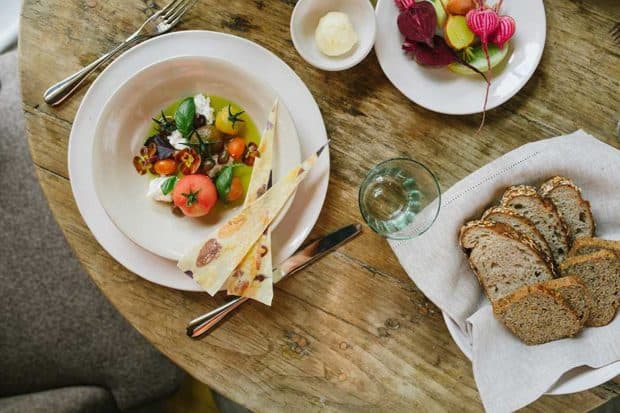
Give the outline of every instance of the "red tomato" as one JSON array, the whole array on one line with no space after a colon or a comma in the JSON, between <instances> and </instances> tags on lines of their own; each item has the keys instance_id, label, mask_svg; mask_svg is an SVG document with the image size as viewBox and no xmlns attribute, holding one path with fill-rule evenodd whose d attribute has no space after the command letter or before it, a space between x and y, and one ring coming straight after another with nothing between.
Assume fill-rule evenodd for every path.
<instances>
[{"instance_id":1,"label":"red tomato","mask_svg":"<svg viewBox=\"0 0 620 413\"><path fill-rule=\"evenodd\" d=\"M227 150L232 158L236 160L240 160L242 158L245 151L245 143L242 137L235 137L228 142L227 146Z\"/></svg>"},{"instance_id":2,"label":"red tomato","mask_svg":"<svg viewBox=\"0 0 620 413\"><path fill-rule=\"evenodd\" d=\"M174 204L187 216L194 217L199 217L208 214L211 209L215 204L217 200L217 191L215 185L209 177L204 175L197 174L185 176L178 182L174 188L172 196Z\"/></svg>"}]
</instances>

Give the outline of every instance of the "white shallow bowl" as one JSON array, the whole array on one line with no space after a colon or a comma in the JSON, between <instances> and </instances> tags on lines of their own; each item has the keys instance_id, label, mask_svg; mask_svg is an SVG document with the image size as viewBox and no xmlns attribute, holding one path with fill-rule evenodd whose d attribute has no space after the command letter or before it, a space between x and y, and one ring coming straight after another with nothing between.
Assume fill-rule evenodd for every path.
<instances>
[{"instance_id":1,"label":"white shallow bowl","mask_svg":"<svg viewBox=\"0 0 620 413\"><path fill-rule=\"evenodd\" d=\"M95 80L84 97L74 120L69 140L68 163L71 188L81 216L95 238L106 251L123 266L146 280L175 289L191 291L204 291L197 283L178 269L175 262L151 253L133 242L120 231L105 212L96 194L92 166L92 154L96 123L102 113L104 104L125 81L146 67L166 59L183 56L192 56L218 58L233 62L242 67L255 69L254 75L264 83L270 85L280 97L280 103L296 110L291 113L299 135L302 157L308 157L327 141L327 134L320 111L310 92L295 72L273 53L253 42L234 36L222 33L195 30L175 32L151 39L127 51L107 67ZM329 180L329 153L325 150L304 181L300 184L290 209L272 234L273 258L274 263L279 263L290 256L301 244L311 230L318 217L325 199Z\"/></svg>"},{"instance_id":2,"label":"white shallow bowl","mask_svg":"<svg viewBox=\"0 0 620 413\"><path fill-rule=\"evenodd\" d=\"M396 22L399 11L394 0L378 0L376 8L377 23L380 28L375 45L375 51L381 67L392 84L412 101L427 109L441 113L459 115L478 113L482 111L485 89L485 83L480 76L455 74L446 67L432 68L419 65L407 54L402 50L403 37L399 32ZM504 0L500 13L512 16L516 22L516 33L509 43L509 55L500 66L494 70L487 108L489 110L501 105L517 93L526 83L534 73L540 61L544 47L546 35L546 20L543 0Z\"/></svg>"},{"instance_id":3,"label":"white shallow bowl","mask_svg":"<svg viewBox=\"0 0 620 413\"><path fill-rule=\"evenodd\" d=\"M299 0L292 13L290 24L291 37L296 49L303 59L317 68L328 71L339 71L349 69L363 60L371 50L375 41L376 31L376 20L374 10L369 0ZM358 41L351 51L341 56L331 57L324 54L317 47L315 41L315 30L321 17L332 11L342 12L348 15L358 36Z\"/></svg>"},{"instance_id":4,"label":"white shallow bowl","mask_svg":"<svg viewBox=\"0 0 620 413\"><path fill-rule=\"evenodd\" d=\"M186 250L205 239L219 225L238 212L239 207L225 210L221 213L213 212L202 218L177 217L171 213L171 204L155 201L146 197L149 181L148 177L137 174L131 162L142 146L153 119L163 109L179 99L201 93L224 97L241 106L255 122L258 129L262 130L277 95L270 87L236 66L221 59L205 57L179 57L162 61L150 66L134 75L119 88L106 103L99 119L95 133L92 164L96 192L103 207L116 226L129 238L139 245L157 255L172 260L178 260ZM276 181L301 161L298 136L292 119L284 105L280 103L277 124L274 160L274 177ZM286 207L279 217L286 213Z\"/></svg>"}]
</instances>

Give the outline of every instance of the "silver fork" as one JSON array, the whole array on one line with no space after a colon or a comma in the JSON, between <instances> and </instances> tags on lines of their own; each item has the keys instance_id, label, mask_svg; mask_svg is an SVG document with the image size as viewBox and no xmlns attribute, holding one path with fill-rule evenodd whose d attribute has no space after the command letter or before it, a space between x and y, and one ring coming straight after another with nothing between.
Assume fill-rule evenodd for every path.
<instances>
[{"instance_id":1,"label":"silver fork","mask_svg":"<svg viewBox=\"0 0 620 413\"><path fill-rule=\"evenodd\" d=\"M61 81L55 84L45 91L43 95L45 102L51 105L57 105L70 96L87 78L91 73L104 64L123 51L140 42L147 39L164 33L168 31L176 25L184 14L195 4L197 0L173 0L163 8L159 10L146 20L139 29L129 36L124 41L109 52L103 55L82 69Z\"/></svg>"}]
</instances>

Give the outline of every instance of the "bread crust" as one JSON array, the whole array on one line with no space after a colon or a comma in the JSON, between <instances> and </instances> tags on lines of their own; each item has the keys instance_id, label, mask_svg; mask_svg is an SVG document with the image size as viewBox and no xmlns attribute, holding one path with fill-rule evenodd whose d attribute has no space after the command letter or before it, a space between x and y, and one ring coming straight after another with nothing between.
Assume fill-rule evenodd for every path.
<instances>
[{"instance_id":1,"label":"bread crust","mask_svg":"<svg viewBox=\"0 0 620 413\"><path fill-rule=\"evenodd\" d=\"M570 239L569 232L555 205L549 199L541 197L535 187L527 185L516 185L507 188L504 192L501 199L500 204L505 207L514 199L518 197L534 197L540 200L543 205L543 207L556 216L560 225L561 235L562 240L567 254L570 247Z\"/></svg>"},{"instance_id":2,"label":"bread crust","mask_svg":"<svg viewBox=\"0 0 620 413\"><path fill-rule=\"evenodd\" d=\"M536 254L548 265L551 270L553 270L553 263L551 259L546 258L544 253L540 251L534 242L529 238L513 229L513 228L506 224L491 221L479 220L473 220L475 221L470 221L461 227L459 239L459 244L468 256L468 251L475 247L475 245L467 246L463 244L463 239L467 232L469 230L473 228L487 228L496 232L500 235L502 235L519 242L531 249Z\"/></svg>"},{"instance_id":3,"label":"bread crust","mask_svg":"<svg viewBox=\"0 0 620 413\"><path fill-rule=\"evenodd\" d=\"M553 289L547 287L542 283L523 286L506 296L499 299L492 304L493 311L496 317L512 332L524 342L529 345L536 344L544 344L542 343L534 343L528 340L524 337L519 337L516 332L505 323L503 319L504 314L512 304L515 304L529 295L534 294L543 294L552 298L556 304L564 308L571 318L570 322L576 327L573 331L564 337L571 337L578 333L583 327L576 312L570 306L561 296L558 292Z\"/></svg>"},{"instance_id":4,"label":"bread crust","mask_svg":"<svg viewBox=\"0 0 620 413\"><path fill-rule=\"evenodd\" d=\"M557 273L551 250L544 237L532 222L531 220L509 208L502 206L492 206L485 211L482 216L482 220L492 221L495 222L492 216L498 214L508 215L517 220L520 221L523 226L527 226L530 230L538 235L539 239L545 244L542 245L546 246L546 250L539 248L537 243L532 240L540 252L545 255L548 261L552 266L552 270ZM526 237L528 235L522 234ZM519 232L516 228L515 231ZM509 226L509 224L504 224Z\"/></svg>"},{"instance_id":5,"label":"bread crust","mask_svg":"<svg viewBox=\"0 0 620 413\"><path fill-rule=\"evenodd\" d=\"M587 213L592 224L592 230L590 235L593 236L596 232L596 222L594 219L590 202L584 199L582 193L582 189L578 186L569 178L562 176L554 176L543 183L540 187L539 192L541 197L545 198L549 197L552 191L562 186L566 186L575 190L579 198L579 204ZM573 243L580 237L572 240ZM567 226L566 222L564 226Z\"/></svg>"},{"instance_id":6,"label":"bread crust","mask_svg":"<svg viewBox=\"0 0 620 413\"><path fill-rule=\"evenodd\" d=\"M487 285L478 270L469 258L470 252L477 244L469 246L463 244L463 239L469 230L476 228L486 228L496 232L499 236L503 236L520 243L533 252L547 267L552 275L555 276L553 262L544 255L532 241L506 224L489 221L477 220L467 222L467 223L461 227L459 242L466 255L468 256L468 263L476 277L486 296L490 297L488 292Z\"/></svg>"},{"instance_id":7,"label":"bread crust","mask_svg":"<svg viewBox=\"0 0 620 413\"><path fill-rule=\"evenodd\" d=\"M569 252L568 257L573 257L586 254L580 252L582 248L589 247L594 247L600 250L607 250L615 252L620 259L620 241L614 240L607 240L599 238L593 237L583 237L575 240L571 249Z\"/></svg>"},{"instance_id":8,"label":"bread crust","mask_svg":"<svg viewBox=\"0 0 620 413\"><path fill-rule=\"evenodd\" d=\"M568 258L562 263L560 265L560 270L565 271L570 266L575 265L579 265L587 262L600 260L607 259L618 259L615 253L611 251L607 250L601 250L596 252L588 254L583 255L579 255Z\"/></svg>"},{"instance_id":9,"label":"bread crust","mask_svg":"<svg viewBox=\"0 0 620 413\"><path fill-rule=\"evenodd\" d=\"M560 186L568 186L574 189L578 192L581 197L582 191L580 187L575 184L572 180L566 177L562 176L555 176L542 183L539 190L540 195L544 197L548 195L552 190Z\"/></svg>"},{"instance_id":10,"label":"bread crust","mask_svg":"<svg viewBox=\"0 0 620 413\"><path fill-rule=\"evenodd\" d=\"M569 267L598 261L609 260L618 262L620 260L614 252L607 250L601 250L596 252L584 255L574 256L566 259L560 266L560 271L564 274L570 274ZM614 318L620 304L616 303L613 307L609 309L611 317L602 321L596 321L593 319L586 320L587 326L598 327L609 324ZM590 290L591 297L594 299L595 294Z\"/></svg>"},{"instance_id":11,"label":"bread crust","mask_svg":"<svg viewBox=\"0 0 620 413\"><path fill-rule=\"evenodd\" d=\"M580 324L584 327L589 317L590 308L592 307L592 297L589 290L581 278L575 275L567 275L562 277L551 280L544 283L543 284L545 287L556 291L561 295L562 294L558 291L562 288L574 286L580 286L582 290L586 304L586 313L580 321ZM570 303L568 303L568 304L570 308ZM573 309L575 313L577 312Z\"/></svg>"}]
</instances>

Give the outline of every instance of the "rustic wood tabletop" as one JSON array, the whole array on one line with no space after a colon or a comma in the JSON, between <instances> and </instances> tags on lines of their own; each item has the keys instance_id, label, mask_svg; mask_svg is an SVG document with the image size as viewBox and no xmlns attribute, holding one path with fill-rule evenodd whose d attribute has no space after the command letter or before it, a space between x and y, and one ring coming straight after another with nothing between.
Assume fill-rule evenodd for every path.
<instances>
[{"instance_id":1,"label":"rustic wood tabletop","mask_svg":"<svg viewBox=\"0 0 620 413\"><path fill-rule=\"evenodd\" d=\"M28 138L39 179L58 222L92 280L127 319L159 349L189 373L226 396L256 411L328 410L357 411L482 411L470 364L451 339L441 315L408 278L385 241L366 227L363 235L301 273L277 285L272 308L254 302L246 306L201 342L188 339L184 333L187 320L224 302L224 297L211 298L207 294L180 292L147 282L122 267L99 246L80 216L72 196L67 169L67 144L72 123L85 89L57 109L44 104L42 94L47 87L93 60L129 35L157 6L150 0L24 0L19 41L21 80ZM443 190L483 165L522 144L582 128L615 147L620 147L615 131L619 117L620 47L608 33L620 16L617 0L544 1L547 15L547 43L540 66L526 86L508 102L488 114L485 128L475 137L480 116L448 116L430 112L405 99L385 78L373 52L357 67L341 73L325 73L306 64L292 46L288 23L295 0L200 0L177 28L214 30L235 34L264 45L293 67L307 85L321 108L331 141L331 175L326 203L311 236L318 236L343 225L363 221L356 206L358 185L375 160L403 155L424 161L438 176ZM563 396L545 396L527 408L532 411L588 411L620 393L620 382L612 381L586 392Z\"/></svg>"}]
</instances>

